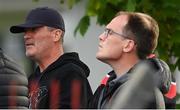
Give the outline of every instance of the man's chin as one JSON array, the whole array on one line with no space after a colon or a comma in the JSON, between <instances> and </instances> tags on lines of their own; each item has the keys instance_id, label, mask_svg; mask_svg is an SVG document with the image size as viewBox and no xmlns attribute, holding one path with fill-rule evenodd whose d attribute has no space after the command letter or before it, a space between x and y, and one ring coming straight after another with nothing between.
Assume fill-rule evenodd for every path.
<instances>
[{"instance_id":1,"label":"man's chin","mask_svg":"<svg viewBox=\"0 0 180 110\"><path fill-rule=\"evenodd\" d=\"M108 58L99 54L96 54L96 59L97 59L102 62L108 64Z\"/></svg>"},{"instance_id":2,"label":"man's chin","mask_svg":"<svg viewBox=\"0 0 180 110\"><path fill-rule=\"evenodd\" d=\"M101 61L104 62L105 59L101 56L100 55L96 55L96 58Z\"/></svg>"},{"instance_id":3,"label":"man's chin","mask_svg":"<svg viewBox=\"0 0 180 110\"><path fill-rule=\"evenodd\" d=\"M34 54L26 52L26 56L32 59L34 58Z\"/></svg>"},{"instance_id":4,"label":"man's chin","mask_svg":"<svg viewBox=\"0 0 180 110\"><path fill-rule=\"evenodd\" d=\"M99 54L97 52L96 57L99 61L100 59L101 58Z\"/></svg>"}]
</instances>

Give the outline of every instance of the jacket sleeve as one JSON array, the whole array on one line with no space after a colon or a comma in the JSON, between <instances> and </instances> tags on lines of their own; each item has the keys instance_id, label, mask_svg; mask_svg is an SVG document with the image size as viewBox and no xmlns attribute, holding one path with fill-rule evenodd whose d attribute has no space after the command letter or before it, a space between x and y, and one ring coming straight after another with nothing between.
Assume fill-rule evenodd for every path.
<instances>
[{"instance_id":1,"label":"jacket sleeve","mask_svg":"<svg viewBox=\"0 0 180 110\"><path fill-rule=\"evenodd\" d=\"M29 104L28 95L28 89L27 84L28 86L28 81L26 75L22 69L9 57L2 52L2 50L0 50L0 106L1 110L2 108L6 109L9 108L14 109L21 108L28 108L28 102Z\"/></svg>"}]
</instances>

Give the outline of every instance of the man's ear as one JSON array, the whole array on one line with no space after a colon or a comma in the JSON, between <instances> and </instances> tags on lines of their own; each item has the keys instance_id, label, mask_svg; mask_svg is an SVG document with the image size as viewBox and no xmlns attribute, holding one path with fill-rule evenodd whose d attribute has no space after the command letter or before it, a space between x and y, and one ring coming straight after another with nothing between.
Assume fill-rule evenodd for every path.
<instances>
[{"instance_id":1,"label":"man's ear","mask_svg":"<svg viewBox=\"0 0 180 110\"><path fill-rule=\"evenodd\" d=\"M60 40L62 32L61 30L57 29L55 31L54 29L53 36L53 41L55 41L55 42Z\"/></svg>"},{"instance_id":2,"label":"man's ear","mask_svg":"<svg viewBox=\"0 0 180 110\"><path fill-rule=\"evenodd\" d=\"M133 50L135 46L135 42L132 40L128 39L127 38L123 47L123 51L127 53L132 51Z\"/></svg>"}]
</instances>

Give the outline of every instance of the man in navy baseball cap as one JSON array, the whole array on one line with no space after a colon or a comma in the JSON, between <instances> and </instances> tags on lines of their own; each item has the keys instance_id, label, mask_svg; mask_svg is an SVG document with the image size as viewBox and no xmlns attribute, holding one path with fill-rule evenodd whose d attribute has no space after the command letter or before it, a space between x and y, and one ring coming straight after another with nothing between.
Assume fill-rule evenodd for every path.
<instances>
[{"instance_id":1,"label":"man in navy baseball cap","mask_svg":"<svg viewBox=\"0 0 180 110\"><path fill-rule=\"evenodd\" d=\"M89 83L87 78L89 75L89 69L79 58L78 53L73 52L69 53L64 53L63 39L65 30L64 22L62 17L56 10L46 7L41 8L37 8L32 10L28 15L24 24L13 26L9 29L13 33L24 33L24 41L26 52L26 56L30 58L36 62L38 66L34 74L30 75L29 80L29 93L30 103L29 108L34 109L46 109L69 108L87 108L88 102L92 95L92 91Z\"/></svg>"},{"instance_id":2,"label":"man in navy baseball cap","mask_svg":"<svg viewBox=\"0 0 180 110\"><path fill-rule=\"evenodd\" d=\"M61 15L55 10L51 8L45 7L41 7L43 8L38 8L34 9L31 11L29 13L26 18L26 20L24 24L16 25L11 27L10 30L13 33L18 33L25 32L25 29L30 28L38 27L43 26L47 26L55 28L60 29L63 31L65 31L65 28L64 21Z\"/></svg>"}]
</instances>

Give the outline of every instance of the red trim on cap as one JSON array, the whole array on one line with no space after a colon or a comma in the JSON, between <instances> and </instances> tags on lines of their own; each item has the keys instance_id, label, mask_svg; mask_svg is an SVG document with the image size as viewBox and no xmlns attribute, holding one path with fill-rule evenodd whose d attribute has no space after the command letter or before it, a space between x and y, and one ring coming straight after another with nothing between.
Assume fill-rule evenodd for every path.
<instances>
[{"instance_id":1,"label":"red trim on cap","mask_svg":"<svg viewBox=\"0 0 180 110\"><path fill-rule=\"evenodd\" d=\"M103 85L106 85L108 80L110 76L111 75L106 75L101 81L102 86Z\"/></svg>"},{"instance_id":2,"label":"red trim on cap","mask_svg":"<svg viewBox=\"0 0 180 110\"><path fill-rule=\"evenodd\" d=\"M171 82L170 88L167 94L165 94L166 97L171 99L175 97L176 95L176 83L175 82Z\"/></svg>"}]
</instances>

